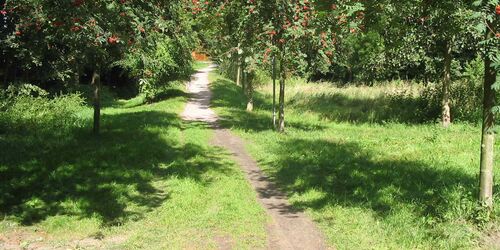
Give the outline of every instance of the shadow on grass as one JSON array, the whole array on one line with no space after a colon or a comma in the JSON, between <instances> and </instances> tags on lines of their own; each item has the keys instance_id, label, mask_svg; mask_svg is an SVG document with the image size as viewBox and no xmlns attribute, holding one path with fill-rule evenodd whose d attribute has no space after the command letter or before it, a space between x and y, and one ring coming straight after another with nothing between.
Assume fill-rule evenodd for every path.
<instances>
[{"instance_id":1,"label":"shadow on grass","mask_svg":"<svg viewBox=\"0 0 500 250\"><path fill-rule=\"evenodd\" d=\"M460 211L463 199L467 200L472 205L476 204L471 194L466 191L476 190L477 179L460 171L447 168L440 169L417 162L400 160L375 160L371 152L364 150L356 144L336 142L325 140L287 139L275 149L275 153L278 157L272 162L260 162L271 167L271 176L289 192L302 193L313 190L321 191L324 195L309 200L297 202L292 205L302 209L311 208L318 210L329 205L336 205L367 208L382 216L407 205L414 206L415 217L430 216L442 219L444 215L461 216L470 216L462 214L467 209Z\"/></svg>"},{"instance_id":2,"label":"shadow on grass","mask_svg":"<svg viewBox=\"0 0 500 250\"><path fill-rule=\"evenodd\" d=\"M171 82L165 85L157 87L155 97L151 100L146 100L145 96L144 94L140 94L127 100L124 100L117 98L116 90L114 90L108 86L103 86L101 90L100 96L100 100L101 108L132 108L140 106L144 104L148 101L150 104L178 97L184 97L188 98L190 95L183 90L183 82L189 81L189 77L184 77ZM93 108L93 87L89 85L80 85L75 88L72 92L76 93L80 93L84 99L87 106Z\"/></svg>"},{"instance_id":3,"label":"shadow on grass","mask_svg":"<svg viewBox=\"0 0 500 250\"><path fill-rule=\"evenodd\" d=\"M157 95L148 103L153 103L162 101L173 98L179 97L183 97L187 98L191 96L183 90L178 88L166 87L168 88L162 89L164 90L160 89L159 93L155 94Z\"/></svg>"},{"instance_id":4,"label":"shadow on grass","mask_svg":"<svg viewBox=\"0 0 500 250\"><path fill-rule=\"evenodd\" d=\"M211 103L212 108L222 107L230 111L229 115L220 114L220 125L226 128L230 127L243 129L246 131L258 131L273 130L272 117L268 112L264 113L260 112L246 112L246 98L242 91L242 89L233 82L226 79L219 79L211 84L211 88L213 92L213 99ZM324 129L324 127L316 124L305 123L292 121L287 121L287 127L291 127L299 130L308 131L315 131ZM259 109L272 110L272 104L266 101L263 95L258 92L254 92L254 108Z\"/></svg>"},{"instance_id":5,"label":"shadow on grass","mask_svg":"<svg viewBox=\"0 0 500 250\"><path fill-rule=\"evenodd\" d=\"M178 138L183 126L176 114L157 111L139 111L131 113L122 113L103 116L103 132L99 138L89 136L88 131L80 132L62 137L40 136L36 139L26 136L9 135L0 139L0 206L0 212L5 216L9 216L27 225L40 221L57 214L65 214L83 217L99 217L105 225L114 225L141 218L144 214L167 201L169 197L169 191L164 181L170 177L188 178L207 185L212 182L202 175L207 171L232 171L222 161L223 153L214 149L210 149L193 143L180 143Z\"/></svg>"}]
</instances>

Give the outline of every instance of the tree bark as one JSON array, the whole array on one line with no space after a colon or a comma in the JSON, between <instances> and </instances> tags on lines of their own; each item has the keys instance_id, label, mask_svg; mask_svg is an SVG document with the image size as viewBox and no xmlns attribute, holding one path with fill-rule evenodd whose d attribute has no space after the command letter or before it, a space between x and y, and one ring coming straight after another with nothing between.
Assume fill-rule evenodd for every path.
<instances>
[{"instance_id":1,"label":"tree bark","mask_svg":"<svg viewBox=\"0 0 500 250\"><path fill-rule=\"evenodd\" d=\"M273 90L273 105L272 109L273 128L277 129L276 128L276 58L277 57L273 56L272 67L272 72Z\"/></svg>"},{"instance_id":2,"label":"tree bark","mask_svg":"<svg viewBox=\"0 0 500 250\"><path fill-rule=\"evenodd\" d=\"M280 65L279 69L280 73L280 77L279 84L280 84L279 91L279 119L278 132L284 133L285 129L285 116L284 112L285 92L285 85L286 79L285 64L282 58L280 58Z\"/></svg>"},{"instance_id":3,"label":"tree bark","mask_svg":"<svg viewBox=\"0 0 500 250\"><path fill-rule=\"evenodd\" d=\"M101 107L100 98L101 84L100 73L98 69L95 69L93 73L91 84L94 88L93 97L93 106L94 110L93 123L93 134L98 135L100 131L100 112Z\"/></svg>"},{"instance_id":4,"label":"tree bark","mask_svg":"<svg viewBox=\"0 0 500 250\"><path fill-rule=\"evenodd\" d=\"M347 70L347 82L350 83L353 81L353 74L352 67L348 67Z\"/></svg>"},{"instance_id":5,"label":"tree bark","mask_svg":"<svg viewBox=\"0 0 500 250\"><path fill-rule=\"evenodd\" d=\"M73 74L74 72L73 78L74 76L74 80L73 82L74 86L79 86L80 84L81 69L79 68L81 68L79 64L75 60L73 67L74 65L74 70Z\"/></svg>"},{"instance_id":6,"label":"tree bark","mask_svg":"<svg viewBox=\"0 0 500 250\"><path fill-rule=\"evenodd\" d=\"M241 65L241 84L242 90L245 95L246 92L246 78L245 65L243 62Z\"/></svg>"},{"instance_id":7,"label":"tree bark","mask_svg":"<svg viewBox=\"0 0 500 250\"><path fill-rule=\"evenodd\" d=\"M239 87L241 83L241 75L242 69L240 60L240 56L238 54L237 56L237 66L236 79L236 83Z\"/></svg>"},{"instance_id":8,"label":"tree bark","mask_svg":"<svg viewBox=\"0 0 500 250\"><path fill-rule=\"evenodd\" d=\"M8 82L10 70L11 63L9 61L7 64L6 62L5 71L4 77L3 79L3 83L5 87L8 85Z\"/></svg>"},{"instance_id":9,"label":"tree bark","mask_svg":"<svg viewBox=\"0 0 500 250\"><path fill-rule=\"evenodd\" d=\"M452 46L448 40L445 45L444 56L444 74L442 84L442 124L444 128L448 127L451 123L451 115L450 100L450 96L451 72L451 68L452 56L451 58Z\"/></svg>"},{"instance_id":10,"label":"tree bark","mask_svg":"<svg viewBox=\"0 0 500 250\"><path fill-rule=\"evenodd\" d=\"M491 59L487 53L484 60L485 64L483 107L482 137L481 144L480 175L479 201L491 210L493 207L493 185L494 153L494 124L495 118L492 110L496 102L495 98L496 94L494 89L492 87L496 80L496 72L491 63ZM492 34L488 31L487 38L491 38Z\"/></svg>"},{"instance_id":11,"label":"tree bark","mask_svg":"<svg viewBox=\"0 0 500 250\"><path fill-rule=\"evenodd\" d=\"M246 109L248 112L252 112L253 110L253 86L252 79L249 80L248 73L245 73L246 94L247 98L247 104Z\"/></svg>"}]
</instances>

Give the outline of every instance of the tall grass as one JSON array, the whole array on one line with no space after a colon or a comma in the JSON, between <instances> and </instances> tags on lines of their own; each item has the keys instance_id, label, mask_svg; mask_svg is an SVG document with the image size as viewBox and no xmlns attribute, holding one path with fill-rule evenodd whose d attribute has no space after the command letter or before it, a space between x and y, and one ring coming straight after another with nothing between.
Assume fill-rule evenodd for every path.
<instances>
[{"instance_id":1,"label":"tall grass","mask_svg":"<svg viewBox=\"0 0 500 250\"><path fill-rule=\"evenodd\" d=\"M384 82L371 86L340 86L334 83L320 82L306 83L303 79L293 78L287 82L286 99L288 106L304 112L317 112L321 118L332 121L362 123L385 123L389 122L412 123L431 123L439 120L441 111L441 90L439 84L425 84L400 81ZM467 122L478 124L481 118L481 96L480 87L465 81L457 81L452 86L451 92L452 104L452 117L454 121ZM272 85L264 84L259 87L260 91L268 98L272 95Z\"/></svg>"}]
</instances>

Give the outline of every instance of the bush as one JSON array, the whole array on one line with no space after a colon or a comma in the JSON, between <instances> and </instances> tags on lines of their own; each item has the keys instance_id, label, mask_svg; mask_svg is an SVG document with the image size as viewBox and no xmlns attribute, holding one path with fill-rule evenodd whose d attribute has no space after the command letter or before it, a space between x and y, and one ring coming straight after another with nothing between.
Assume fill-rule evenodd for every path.
<instances>
[{"instance_id":1,"label":"bush","mask_svg":"<svg viewBox=\"0 0 500 250\"><path fill-rule=\"evenodd\" d=\"M0 115L0 133L17 134L35 134L33 135L43 134L62 135L75 128L84 126L85 119L78 115L84 110L84 99L78 94L73 94L57 96L53 98L48 98L48 93L37 87L32 85L20 85L22 86L12 87L0 93L2 111Z\"/></svg>"},{"instance_id":2,"label":"bush","mask_svg":"<svg viewBox=\"0 0 500 250\"><path fill-rule=\"evenodd\" d=\"M466 64L464 72L459 79L453 81L450 87L451 109L452 120L456 121L476 123L480 121L482 117L482 90L483 72L484 66L481 58L479 57L474 60ZM441 116L442 85L439 83L432 83L425 86L422 86L417 94L405 91L401 91L387 94L394 105L404 105L415 104L414 111L414 121L419 122L426 122L439 120Z\"/></svg>"},{"instance_id":3,"label":"bush","mask_svg":"<svg viewBox=\"0 0 500 250\"><path fill-rule=\"evenodd\" d=\"M408 90L404 87L394 92L386 93L390 100L391 106L399 106L404 107L408 110L412 110L412 113L408 115L414 118L404 119L410 122L430 122L440 120L442 107L442 88L441 84L429 84L420 88L416 94ZM482 91L481 86L474 82L465 79L461 79L452 83L450 90L451 106L451 115L453 121L477 123L481 118L482 107L481 104L482 96L481 98Z\"/></svg>"},{"instance_id":4,"label":"bush","mask_svg":"<svg viewBox=\"0 0 500 250\"><path fill-rule=\"evenodd\" d=\"M134 52L126 55L125 58L115 64L123 67L128 70L132 76L140 79L139 84L140 92L145 94L147 102L157 99L157 93L162 91L161 89L168 85L171 81L186 78L191 74L192 66L191 50L193 49L188 38L180 39L174 39L156 36L153 35L150 39L150 43Z\"/></svg>"},{"instance_id":5,"label":"bush","mask_svg":"<svg viewBox=\"0 0 500 250\"><path fill-rule=\"evenodd\" d=\"M146 103L151 103L156 102L167 99L171 97L180 96L182 96L187 95L183 92L182 88L186 85L181 81L180 80L176 81L173 81L163 85L158 86L155 88L151 88L145 93L144 98Z\"/></svg>"},{"instance_id":6,"label":"bush","mask_svg":"<svg viewBox=\"0 0 500 250\"><path fill-rule=\"evenodd\" d=\"M461 78L453 82L450 87L451 109L451 113L453 121L463 121L475 123L480 122L482 115L482 91L483 65L481 58L477 58L469 63L465 66L465 72ZM432 119L432 117L439 118L441 113L441 107L442 89L440 84L431 84L424 88L419 96L420 109L427 120Z\"/></svg>"}]
</instances>

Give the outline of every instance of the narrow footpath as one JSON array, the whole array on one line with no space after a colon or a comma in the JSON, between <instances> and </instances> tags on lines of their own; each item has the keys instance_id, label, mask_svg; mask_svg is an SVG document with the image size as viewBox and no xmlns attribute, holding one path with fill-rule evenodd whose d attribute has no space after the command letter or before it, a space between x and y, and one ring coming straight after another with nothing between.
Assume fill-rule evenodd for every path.
<instances>
[{"instance_id":1,"label":"narrow footpath","mask_svg":"<svg viewBox=\"0 0 500 250\"><path fill-rule=\"evenodd\" d=\"M213 64L195 74L188 86L188 91L192 96L182 114L182 118L187 121L200 121L205 122L211 125L215 131L215 135L212 144L216 146L224 148L230 152L235 160L245 173L248 180L258 195L258 200L272 219L271 223L267 226L268 236L268 249L327 249L323 236L314 223L303 213L292 208L287 200L286 195L274 184L268 179L258 166L256 161L249 156L245 149L244 142L242 139L232 134L229 130L219 127L217 123L218 118L215 112L210 109L211 93L209 86L208 73L214 69Z\"/></svg>"}]
</instances>

